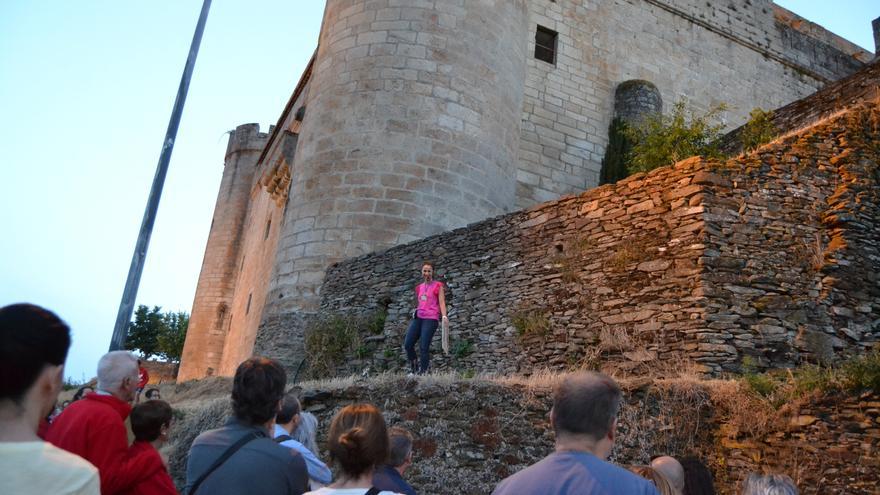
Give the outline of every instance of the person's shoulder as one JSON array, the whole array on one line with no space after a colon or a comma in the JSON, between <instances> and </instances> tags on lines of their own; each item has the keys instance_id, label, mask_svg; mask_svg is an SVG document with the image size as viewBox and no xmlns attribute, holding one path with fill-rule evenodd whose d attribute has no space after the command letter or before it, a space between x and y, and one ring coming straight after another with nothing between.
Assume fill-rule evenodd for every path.
<instances>
[{"instance_id":1,"label":"person's shoulder","mask_svg":"<svg viewBox=\"0 0 880 495\"><path fill-rule=\"evenodd\" d=\"M545 472L549 464L554 461L553 453L536 463L526 467L515 473L503 479L496 487L492 493L494 495L509 495L522 493L523 483L542 480L545 476Z\"/></svg>"},{"instance_id":2,"label":"person's shoulder","mask_svg":"<svg viewBox=\"0 0 880 495\"><path fill-rule=\"evenodd\" d=\"M641 494L648 495L657 493L655 486L648 480L631 472L624 468L610 462L598 460L599 466L593 466L591 470L594 476L601 482L608 485L617 486L628 486L627 493Z\"/></svg>"},{"instance_id":3,"label":"person's shoulder","mask_svg":"<svg viewBox=\"0 0 880 495\"><path fill-rule=\"evenodd\" d=\"M206 446L214 447L219 446L226 446L231 445L234 440L233 437L232 432L229 426L224 425L220 427L206 430L197 435L193 441L190 448Z\"/></svg>"},{"instance_id":4,"label":"person's shoulder","mask_svg":"<svg viewBox=\"0 0 880 495\"><path fill-rule=\"evenodd\" d=\"M54 462L62 463L71 467L97 472L97 468L87 460L77 455L55 446L47 442L43 442L43 451L44 457Z\"/></svg>"},{"instance_id":5,"label":"person's shoulder","mask_svg":"<svg viewBox=\"0 0 880 495\"><path fill-rule=\"evenodd\" d=\"M59 479L64 479L64 484L72 490L83 490L82 493L91 493L90 487L97 491L98 469L88 461L79 456L49 444L45 443L43 447L43 456L39 462L42 464L41 471Z\"/></svg>"},{"instance_id":6,"label":"person's shoulder","mask_svg":"<svg viewBox=\"0 0 880 495\"><path fill-rule=\"evenodd\" d=\"M258 451L280 462L291 464L295 466L300 465L305 469L305 462L301 453L295 449L278 443L267 437L259 438L252 442L254 450Z\"/></svg>"}]
</instances>

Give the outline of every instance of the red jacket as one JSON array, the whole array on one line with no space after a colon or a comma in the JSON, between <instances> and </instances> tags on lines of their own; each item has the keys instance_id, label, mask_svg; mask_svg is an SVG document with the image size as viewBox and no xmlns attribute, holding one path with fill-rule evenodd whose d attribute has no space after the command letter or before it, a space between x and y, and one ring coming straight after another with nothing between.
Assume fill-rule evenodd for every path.
<instances>
[{"instance_id":1,"label":"red jacket","mask_svg":"<svg viewBox=\"0 0 880 495\"><path fill-rule=\"evenodd\" d=\"M139 459L138 463L141 467L143 473L148 477L138 483L131 489L125 493L128 495L179 495L160 455L150 442L142 441L135 441L129 450L130 457Z\"/></svg>"},{"instance_id":2,"label":"red jacket","mask_svg":"<svg viewBox=\"0 0 880 495\"><path fill-rule=\"evenodd\" d=\"M112 495L122 493L146 477L142 472L141 459L129 457L127 432L124 421L132 409L128 404L110 395L93 393L87 395L81 400L72 403L53 421L46 436L46 440L58 447L80 456L92 463L99 471L102 495Z\"/></svg>"},{"instance_id":3,"label":"red jacket","mask_svg":"<svg viewBox=\"0 0 880 495\"><path fill-rule=\"evenodd\" d=\"M146 368L141 366L139 369L139 377L138 388L142 389L145 388L149 381L149 374Z\"/></svg>"}]
</instances>

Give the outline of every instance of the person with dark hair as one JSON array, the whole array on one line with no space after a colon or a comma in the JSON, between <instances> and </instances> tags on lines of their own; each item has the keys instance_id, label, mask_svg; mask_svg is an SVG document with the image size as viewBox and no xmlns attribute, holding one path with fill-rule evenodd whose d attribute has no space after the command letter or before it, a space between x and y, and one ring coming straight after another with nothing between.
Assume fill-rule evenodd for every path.
<instances>
[{"instance_id":1,"label":"person with dark hair","mask_svg":"<svg viewBox=\"0 0 880 495\"><path fill-rule=\"evenodd\" d=\"M147 369L143 365L143 361L140 359L137 360L138 368L138 383L136 392L135 403L139 403L140 396L146 386L149 382L149 373Z\"/></svg>"},{"instance_id":2,"label":"person with dark hair","mask_svg":"<svg viewBox=\"0 0 880 495\"><path fill-rule=\"evenodd\" d=\"M86 460L41 440L37 435L38 423L47 416L54 406L62 386L64 365L71 340L69 327L53 313L38 306L27 304L17 304L0 308L0 415L0 492L12 494L26 493L99 495L99 471Z\"/></svg>"},{"instance_id":3,"label":"person with dark hair","mask_svg":"<svg viewBox=\"0 0 880 495\"><path fill-rule=\"evenodd\" d=\"M146 390L144 395L147 400L157 400L161 399L161 395L159 389L157 388L150 388Z\"/></svg>"},{"instance_id":4,"label":"person with dark hair","mask_svg":"<svg viewBox=\"0 0 880 495\"><path fill-rule=\"evenodd\" d=\"M403 475L412 464L413 435L406 429L399 427L391 427L389 431L389 454L387 462L376 469L373 478L373 486L379 489L395 492L405 495L416 495L415 489L404 480Z\"/></svg>"},{"instance_id":5,"label":"person with dark hair","mask_svg":"<svg viewBox=\"0 0 880 495\"><path fill-rule=\"evenodd\" d=\"M300 422L301 407L298 399L293 394L288 394L283 399L281 408L275 418L274 435L275 441L285 447L293 449L300 453L304 458L311 483L315 488L319 487L315 483L322 485L329 484L332 480L332 474L329 468L311 451L304 445L291 436Z\"/></svg>"},{"instance_id":6,"label":"person with dark hair","mask_svg":"<svg viewBox=\"0 0 880 495\"><path fill-rule=\"evenodd\" d=\"M650 482L606 461L613 448L618 414L623 400L621 391L615 382L607 376L599 373L581 372L567 375L557 387L554 393L550 419L555 435L555 452L533 465L501 481L494 490L493 495L575 495L622 493L637 495L657 495L657 490Z\"/></svg>"},{"instance_id":7,"label":"person with dark hair","mask_svg":"<svg viewBox=\"0 0 880 495\"><path fill-rule=\"evenodd\" d=\"M433 263L425 262L421 268L422 282L415 287L414 294L416 302L416 309L406 333L404 346L412 374L424 374L428 372L430 364L430 347L433 336L442 320L444 325L448 325L447 311L444 284L433 279L434 270ZM419 353L417 357L415 349L416 342L419 342Z\"/></svg>"},{"instance_id":8,"label":"person with dark hair","mask_svg":"<svg viewBox=\"0 0 880 495\"><path fill-rule=\"evenodd\" d=\"M172 408L167 402L160 400L149 400L134 407L130 415L130 422L135 441L129 449L130 456L141 458L145 478L126 493L132 495L177 495L176 489L163 460L158 451L167 441L172 419Z\"/></svg>"},{"instance_id":9,"label":"person with dark hair","mask_svg":"<svg viewBox=\"0 0 880 495\"><path fill-rule=\"evenodd\" d=\"M253 357L239 364L233 379L232 402L233 415L223 427L201 433L191 445L186 470L186 494L237 494L262 495L281 494L300 495L307 489L308 475L304 458L296 451L282 446L273 441L269 433L281 404L286 384L285 370L276 360L260 357Z\"/></svg>"},{"instance_id":10,"label":"person with dark hair","mask_svg":"<svg viewBox=\"0 0 880 495\"><path fill-rule=\"evenodd\" d=\"M381 413L376 407L370 404L354 404L343 407L334 417L329 428L328 443L331 457L340 467L341 473L336 481L330 485L308 493L307 495L359 495L366 492L372 495L394 495L393 492L381 491L372 486L372 479L376 466L388 457L389 443L387 428Z\"/></svg>"},{"instance_id":11,"label":"person with dark hair","mask_svg":"<svg viewBox=\"0 0 880 495\"><path fill-rule=\"evenodd\" d=\"M97 378L97 391L86 395L83 399L72 403L51 423L46 439L59 447L81 456L92 463L98 468L101 480L101 494L106 495L124 493L144 478L139 459L128 457L128 434L124 422L132 410L129 402L133 401L138 381L137 358L128 351L113 351L102 356L98 363Z\"/></svg>"},{"instance_id":12,"label":"person with dark hair","mask_svg":"<svg viewBox=\"0 0 880 495\"><path fill-rule=\"evenodd\" d=\"M77 401L83 399L86 395L94 392L94 388L88 385L82 385L73 396L73 401Z\"/></svg>"},{"instance_id":13,"label":"person with dark hair","mask_svg":"<svg viewBox=\"0 0 880 495\"><path fill-rule=\"evenodd\" d=\"M684 473L684 495L715 495L716 493L714 486L714 482L712 473L706 465L696 457L685 457L680 460Z\"/></svg>"}]
</instances>

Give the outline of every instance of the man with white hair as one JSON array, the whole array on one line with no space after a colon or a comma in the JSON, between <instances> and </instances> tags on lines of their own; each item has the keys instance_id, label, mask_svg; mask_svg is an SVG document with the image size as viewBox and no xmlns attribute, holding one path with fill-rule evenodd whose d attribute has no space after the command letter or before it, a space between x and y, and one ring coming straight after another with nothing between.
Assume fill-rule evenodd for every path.
<instances>
[{"instance_id":1,"label":"man with white hair","mask_svg":"<svg viewBox=\"0 0 880 495\"><path fill-rule=\"evenodd\" d=\"M145 477L145 469L140 458L128 458L128 436L124 422L131 411L130 402L134 399L139 380L136 356L127 351L114 351L106 354L99 360L97 374L97 390L67 407L52 424L47 435L47 440L58 447L83 457L98 468L102 494L109 495L125 492Z\"/></svg>"},{"instance_id":2,"label":"man with white hair","mask_svg":"<svg viewBox=\"0 0 880 495\"><path fill-rule=\"evenodd\" d=\"M788 476L781 474L774 474L760 475L752 472L743 482L742 495L798 495L798 490L793 480Z\"/></svg>"}]
</instances>

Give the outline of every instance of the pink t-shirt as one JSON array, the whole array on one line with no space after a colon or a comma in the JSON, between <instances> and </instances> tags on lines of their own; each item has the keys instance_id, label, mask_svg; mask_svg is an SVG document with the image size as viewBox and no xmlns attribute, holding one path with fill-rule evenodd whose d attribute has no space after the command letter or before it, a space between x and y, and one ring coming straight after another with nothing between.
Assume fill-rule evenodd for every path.
<instances>
[{"instance_id":1,"label":"pink t-shirt","mask_svg":"<svg viewBox=\"0 0 880 495\"><path fill-rule=\"evenodd\" d=\"M417 317L423 319L428 319L439 320L440 316L439 298L439 294L442 286L442 282L436 280L429 283L421 283L415 288L418 302Z\"/></svg>"}]
</instances>

